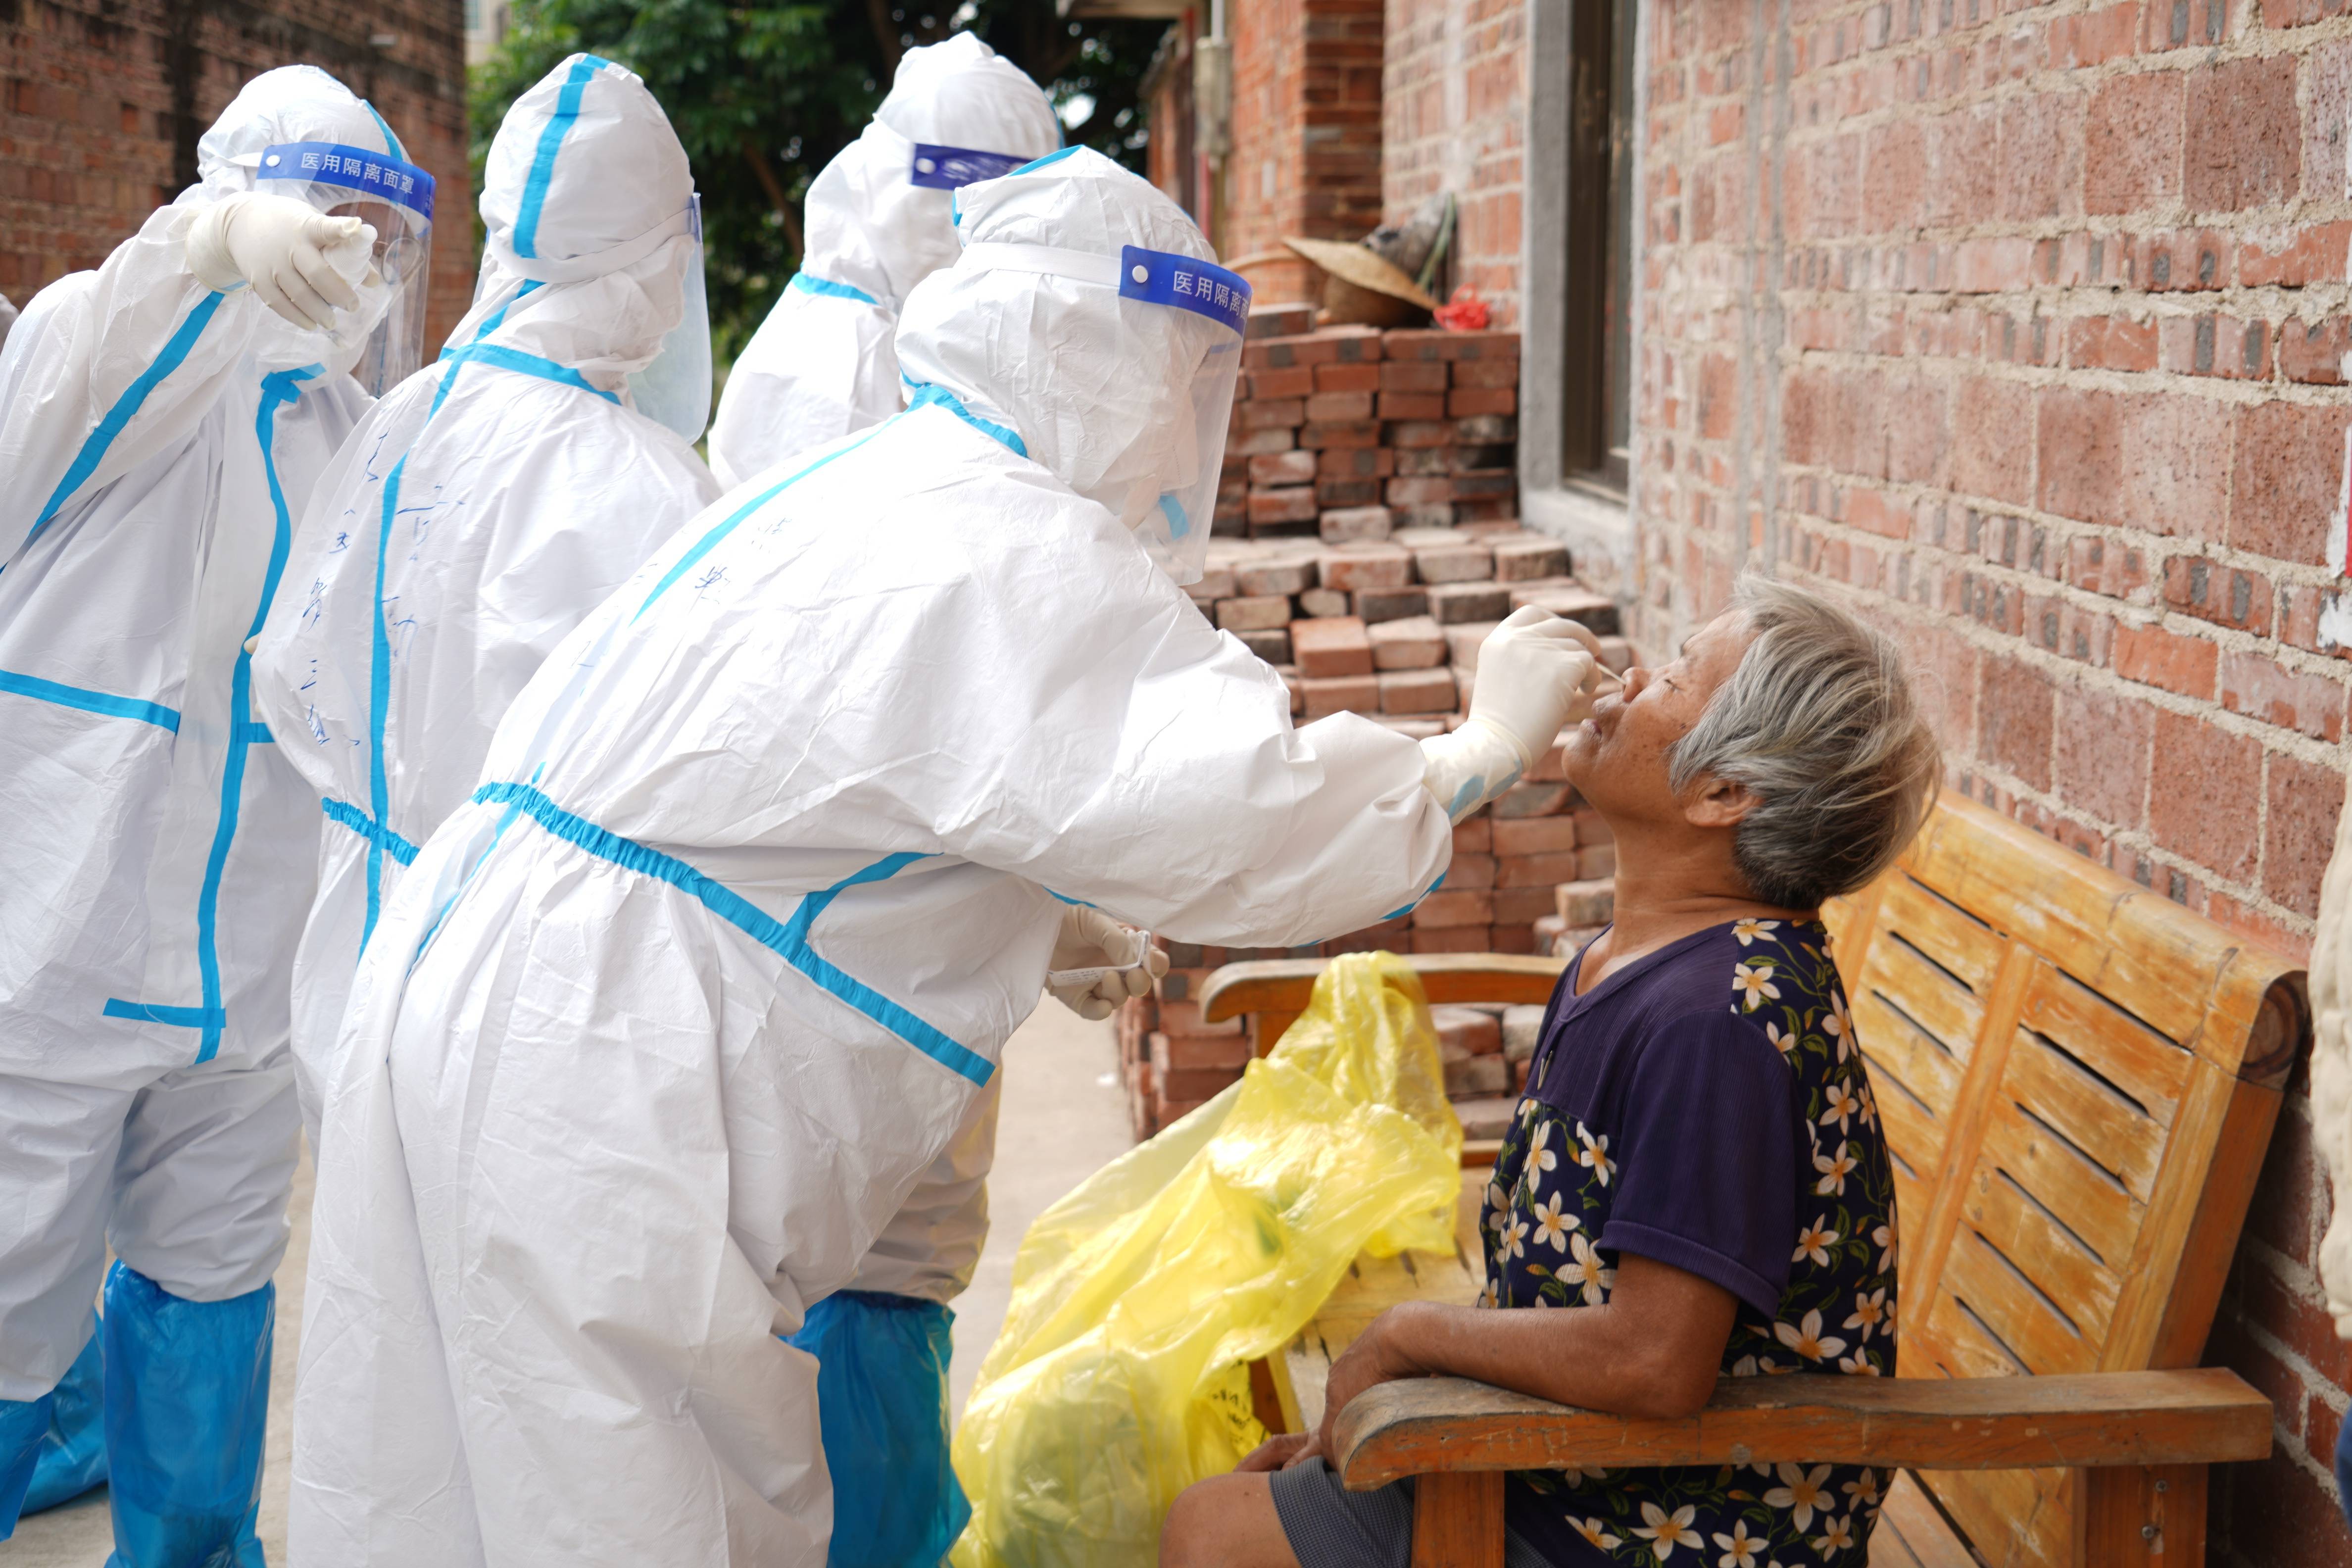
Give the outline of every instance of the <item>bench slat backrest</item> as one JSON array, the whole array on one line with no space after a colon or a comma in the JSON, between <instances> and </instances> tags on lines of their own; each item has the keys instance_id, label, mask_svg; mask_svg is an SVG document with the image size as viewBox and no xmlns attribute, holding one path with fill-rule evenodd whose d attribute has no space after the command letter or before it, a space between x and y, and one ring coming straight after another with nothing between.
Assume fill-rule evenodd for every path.
<instances>
[{"instance_id":1,"label":"bench slat backrest","mask_svg":"<svg viewBox=\"0 0 2352 1568\"><path fill-rule=\"evenodd\" d=\"M1969 1377L2178 1368L2198 1363L2306 1018L2301 974L2291 963L1971 802L1948 795L1901 863L1868 889L1828 910L1834 949L1896 1167L1901 1375ZM1919 1479L1992 1568L2074 1563L2081 1505L2073 1471L1929 1472Z\"/></svg>"}]
</instances>

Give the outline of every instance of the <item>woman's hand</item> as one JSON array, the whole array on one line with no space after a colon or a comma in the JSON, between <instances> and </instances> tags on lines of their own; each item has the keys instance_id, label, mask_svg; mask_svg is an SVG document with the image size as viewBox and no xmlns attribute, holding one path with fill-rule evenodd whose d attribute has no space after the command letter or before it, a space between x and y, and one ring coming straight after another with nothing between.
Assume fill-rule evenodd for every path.
<instances>
[{"instance_id":1,"label":"woman's hand","mask_svg":"<svg viewBox=\"0 0 2352 1568\"><path fill-rule=\"evenodd\" d=\"M1338 1453L1333 1430L1339 1415L1356 1395L1381 1383L1426 1375L1428 1371L1405 1351L1404 1342L1427 1303L1409 1302L1387 1310L1332 1363L1327 1380L1324 1419L1317 1434L1317 1451L1327 1457Z\"/></svg>"}]
</instances>

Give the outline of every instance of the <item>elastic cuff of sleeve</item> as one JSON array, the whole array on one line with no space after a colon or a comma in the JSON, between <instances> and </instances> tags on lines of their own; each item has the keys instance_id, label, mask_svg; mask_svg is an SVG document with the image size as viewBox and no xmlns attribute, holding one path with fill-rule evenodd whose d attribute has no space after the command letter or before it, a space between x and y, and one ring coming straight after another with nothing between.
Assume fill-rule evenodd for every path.
<instances>
[{"instance_id":1,"label":"elastic cuff of sleeve","mask_svg":"<svg viewBox=\"0 0 2352 1568\"><path fill-rule=\"evenodd\" d=\"M1517 781L1530 761L1516 740L1494 723L1474 716L1453 732L1423 741L1425 787L1447 813L1451 821L1457 823Z\"/></svg>"},{"instance_id":2,"label":"elastic cuff of sleeve","mask_svg":"<svg viewBox=\"0 0 2352 1568\"><path fill-rule=\"evenodd\" d=\"M1516 761L1515 778L1533 766L1540 749L1532 749L1515 732L1491 718L1474 712L1465 719L1460 730L1468 730L1475 726L1494 736L1509 750Z\"/></svg>"},{"instance_id":3,"label":"elastic cuff of sleeve","mask_svg":"<svg viewBox=\"0 0 2352 1568\"><path fill-rule=\"evenodd\" d=\"M186 261L191 273L203 287L224 294L244 287L247 284L230 256L226 244L227 228L236 210L246 200L247 193L234 193L198 213L188 227L184 243Z\"/></svg>"}]
</instances>

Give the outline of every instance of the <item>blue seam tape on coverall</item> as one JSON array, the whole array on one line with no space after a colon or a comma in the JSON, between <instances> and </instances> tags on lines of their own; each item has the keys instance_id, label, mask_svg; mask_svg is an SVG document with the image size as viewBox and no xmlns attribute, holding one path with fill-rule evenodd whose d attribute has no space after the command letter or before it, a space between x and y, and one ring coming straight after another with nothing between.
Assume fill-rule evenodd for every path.
<instances>
[{"instance_id":1,"label":"blue seam tape on coverall","mask_svg":"<svg viewBox=\"0 0 2352 1568\"><path fill-rule=\"evenodd\" d=\"M510 244L517 257L536 258L536 230L562 143L579 113L587 82L610 61L588 54L576 61L559 92L557 107L541 132L519 209Z\"/></svg>"},{"instance_id":2,"label":"blue seam tape on coverall","mask_svg":"<svg viewBox=\"0 0 2352 1568\"><path fill-rule=\"evenodd\" d=\"M580 372L541 356L499 344L476 342L442 353L440 362L452 363L480 363L586 391L617 405L620 400L616 395L593 385Z\"/></svg>"},{"instance_id":3,"label":"blue seam tape on coverall","mask_svg":"<svg viewBox=\"0 0 2352 1568\"><path fill-rule=\"evenodd\" d=\"M676 562L654 586L631 619L641 617L656 600L704 558L749 517L782 491L857 448L889 426L899 416L894 416L856 440L834 450L755 496L713 527ZM906 413L926 405L940 405L1024 458L1028 455L1017 433L971 416L952 395L932 384L905 383L916 395Z\"/></svg>"},{"instance_id":4,"label":"blue seam tape on coverall","mask_svg":"<svg viewBox=\"0 0 2352 1568\"><path fill-rule=\"evenodd\" d=\"M508 830L522 811L520 804L510 802L494 827L489 844L465 872L455 892L446 897L417 942L410 959L411 968L429 946L448 914L502 843Z\"/></svg>"},{"instance_id":5,"label":"blue seam tape on coverall","mask_svg":"<svg viewBox=\"0 0 2352 1568\"><path fill-rule=\"evenodd\" d=\"M0 670L0 691L102 715L137 720L177 733L181 716L173 710L153 702L90 690L11 671Z\"/></svg>"},{"instance_id":6,"label":"blue seam tape on coverall","mask_svg":"<svg viewBox=\"0 0 2352 1568\"><path fill-rule=\"evenodd\" d=\"M1066 146L1056 151L1046 154L1010 172L1007 178L1033 173L1072 155L1079 149L1072 146Z\"/></svg>"},{"instance_id":7,"label":"blue seam tape on coverall","mask_svg":"<svg viewBox=\"0 0 2352 1568\"><path fill-rule=\"evenodd\" d=\"M384 597L389 546L407 453L404 453L385 480L379 521L370 672L370 813L362 818L384 839L352 824L369 842L366 872L366 904L361 945L363 952L381 915L383 854L392 851L404 866L415 859L414 847L404 859L391 845L411 843L389 826L388 778L384 767L384 737L390 697L391 655ZM589 392L617 405L618 397L589 384L578 371L530 353L482 342L513 307L540 285L527 280L514 298L484 322L467 345L443 353L439 362L447 364L425 418L428 426L450 393L466 363L476 363ZM425 432L421 426L410 449Z\"/></svg>"},{"instance_id":8,"label":"blue seam tape on coverall","mask_svg":"<svg viewBox=\"0 0 2352 1568\"><path fill-rule=\"evenodd\" d=\"M993 1077L993 1064L835 966L810 949L807 939L813 922L839 893L851 886L886 879L924 855L909 852L889 855L827 889L803 896L790 919L781 922L738 894L683 861L640 845L567 811L534 787L515 782L482 784L471 797L477 803L514 803L549 832L625 868L678 888L783 958L810 980L944 1066L980 1086Z\"/></svg>"},{"instance_id":9,"label":"blue seam tape on coverall","mask_svg":"<svg viewBox=\"0 0 2352 1568\"><path fill-rule=\"evenodd\" d=\"M147 396L184 362L226 296L215 291L199 302L173 334L155 361L133 381L91 432L30 530L25 543L37 540L69 498L94 473L110 447L142 406Z\"/></svg>"},{"instance_id":10,"label":"blue seam tape on coverall","mask_svg":"<svg viewBox=\"0 0 2352 1568\"><path fill-rule=\"evenodd\" d=\"M952 394L936 384L908 382L914 395L908 405L908 413L927 406L941 406L967 424L980 430L1021 457L1028 458L1025 444L1015 430L976 416Z\"/></svg>"},{"instance_id":11,"label":"blue seam tape on coverall","mask_svg":"<svg viewBox=\"0 0 2352 1568\"><path fill-rule=\"evenodd\" d=\"M240 645L232 673L229 726L215 832L198 896L196 952L202 997L198 1007L171 1006L110 998L100 1009L104 1016L198 1029L201 1035L197 1065L215 1058L221 1046L226 1022L218 954L218 905L221 884L238 825L247 750L257 742L251 713L251 655ZM279 410L301 397L304 383L323 374L323 366L315 364L265 375L254 429L275 514L272 545L259 599L245 641L260 634L290 550L291 519L275 463L275 422Z\"/></svg>"},{"instance_id":12,"label":"blue seam tape on coverall","mask_svg":"<svg viewBox=\"0 0 2352 1568\"><path fill-rule=\"evenodd\" d=\"M153 1023L176 1027L212 1029L226 1025L226 1013L200 1008L143 1004L119 999L109 999L102 1007L102 1016L131 1021Z\"/></svg>"},{"instance_id":13,"label":"blue seam tape on coverall","mask_svg":"<svg viewBox=\"0 0 2352 1568\"><path fill-rule=\"evenodd\" d=\"M812 295L845 298L869 305L879 304L870 293L848 284L823 278L803 271L795 273L789 287Z\"/></svg>"},{"instance_id":14,"label":"blue seam tape on coverall","mask_svg":"<svg viewBox=\"0 0 2352 1568\"><path fill-rule=\"evenodd\" d=\"M700 561L750 515L784 489L865 444L892 422L886 421L856 441L831 452L760 493L705 533L657 582L632 619L640 617L661 595Z\"/></svg>"},{"instance_id":15,"label":"blue seam tape on coverall","mask_svg":"<svg viewBox=\"0 0 2352 1568\"><path fill-rule=\"evenodd\" d=\"M332 797L322 797L321 802L322 814L331 820L341 825L364 840L379 847L404 867L414 863L420 847L391 829L373 820L356 807Z\"/></svg>"},{"instance_id":16,"label":"blue seam tape on coverall","mask_svg":"<svg viewBox=\"0 0 2352 1568\"><path fill-rule=\"evenodd\" d=\"M387 152L394 157L404 163L412 162L407 157L404 147L383 117L369 101L362 100L362 104L383 135L387 143Z\"/></svg>"},{"instance_id":17,"label":"blue seam tape on coverall","mask_svg":"<svg viewBox=\"0 0 2352 1568\"><path fill-rule=\"evenodd\" d=\"M470 342L478 343L502 324L509 311L525 298L542 286L539 279L526 279L519 288L515 296L485 320ZM439 357L445 359L456 351L445 348ZM446 394L446 380L442 390Z\"/></svg>"},{"instance_id":18,"label":"blue seam tape on coverall","mask_svg":"<svg viewBox=\"0 0 2352 1568\"><path fill-rule=\"evenodd\" d=\"M1444 884L1446 873L1441 872L1437 878L1424 892L1398 909L1380 917L1381 921L1398 919L1412 912L1426 898L1439 889Z\"/></svg>"},{"instance_id":19,"label":"blue seam tape on coverall","mask_svg":"<svg viewBox=\"0 0 2352 1568\"><path fill-rule=\"evenodd\" d=\"M388 784L383 761L383 738L390 682L390 645L385 625L387 611L384 596L389 540L397 509L399 487L407 454L404 453L383 481L380 510L371 629L370 692L370 819L381 825L388 818ZM371 843L366 868L366 899L362 942L362 952L377 922L381 905L382 847ZM451 366L436 394L435 412L460 367Z\"/></svg>"},{"instance_id":20,"label":"blue seam tape on coverall","mask_svg":"<svg viewBox=\"0 0 2352 1568\"><path fill-rule=\"evenodd\" d=\"M218 901L221 883L238 822L247 752L251 745L251 656L241 642L232 675L231 729L222 784L221 805L198 902L198 960L205 1014L223 1015L224 1001L217 946ZM315 364L266 375L255 427L274 514L274 533L264 583L245 642L260 635L290 551L291 519L274 457L275 420L281 408L300 399L303 383L323 374L323 366ZM226 1016L205 1025L198 1063L212 1059L220 1048Z\"/></svg>"}]
</instances>

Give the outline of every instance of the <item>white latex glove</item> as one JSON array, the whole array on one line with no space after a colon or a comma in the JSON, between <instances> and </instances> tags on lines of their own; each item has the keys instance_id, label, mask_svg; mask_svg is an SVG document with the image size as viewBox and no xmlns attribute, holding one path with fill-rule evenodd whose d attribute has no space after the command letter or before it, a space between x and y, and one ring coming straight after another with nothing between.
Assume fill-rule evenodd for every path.
<instances>
[{"instance_id":1,"label":"white latex glove","mask_svg":"<svg viewBox=\"0 0 2352 1568\"><path fill-rule=\"evenodd\" d=\"M1551 744L1563 724L1588 717L1601 681L1597 638L1584 626L1535 606L1524 606L1502 622L1480 647L1469 717L1454 732L1423 741L1425 786L1457 822L1519 778Z\"/></svg>"},{"instance_id":2,"label":"white latex glove","mask_svg":"<svg viewBox=\"0 0 2352 1568\"><path fill-rule=\"evenodd\" d=\"M1149 933L1125 926L1095 908L1072 904L1066 910L1046 979L1048 992L1072 1010L1088 1020L1107 1019L1127 998L1147 994L1155 980L1168 972L1168 954L1152 944Z\"/></svg>"},{"instance_id":3,"label":"white latex glove","mask_svg":"<svg viewBox=\"0 0 2352 1568\"><path fill-rule=\"evenodd\" d=\"M372 227L355 217L330 217L302 201L256 192L233 194L202 212L188 230L187 253L191 272L207 288L226 291L248 283L267 306L297 328L325 330L333 327L336 309L350 310L360 303L352 284L364 269L376 237Z\"/></svg>"}]
</instances>

